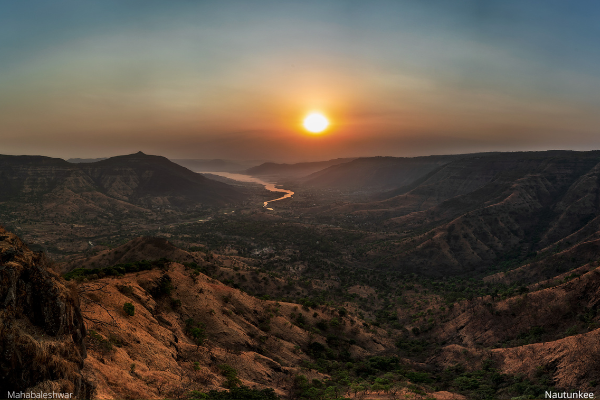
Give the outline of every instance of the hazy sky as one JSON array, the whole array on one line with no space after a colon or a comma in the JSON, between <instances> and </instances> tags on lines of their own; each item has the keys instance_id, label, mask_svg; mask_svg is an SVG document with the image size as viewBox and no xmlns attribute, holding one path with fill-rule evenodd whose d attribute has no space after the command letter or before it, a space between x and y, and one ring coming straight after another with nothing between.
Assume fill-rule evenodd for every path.
<instances>
[{"instance_id":1,"label":"hazy sky","mask_svg":"<svg viewBox=\"0 0 600 400\"><path fill-rule=\"evenodd\" d=\"M176 158L226 158L300 161L350 156L397 155L403 156L499 150L598 149L600 145L600 6L597 1L510 0L300 1L104 0L0 1L0 154L40 154L61 157L102 157L141 151ZM324 135L307 135L300 125L304 114L319 109L331 119L332 126Z\"/></svg>"}]
</instances>

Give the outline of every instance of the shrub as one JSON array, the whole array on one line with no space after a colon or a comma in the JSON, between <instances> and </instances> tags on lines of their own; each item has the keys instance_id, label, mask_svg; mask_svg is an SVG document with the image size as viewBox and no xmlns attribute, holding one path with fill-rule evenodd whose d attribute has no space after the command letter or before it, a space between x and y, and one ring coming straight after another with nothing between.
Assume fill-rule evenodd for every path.
<instances>
[{"instance_id":1,"label":"shrub","mask_svg":"<svg viewBox=\"0 0 600 400\"><path fill-rule=\"evenodd\" d=\"M171 294L171 293L174 288L171 278L168 274L164 274L159 278L155 281L155 285L149 291L153 298L160 298Z\"/></svg>"},{"instance_id":2,"label":"shrub","mask_svg":"<svg viewBox=\"0 0 600 400\"><path fill-rule=\"evenodd\" d=\"M566 330L565 335L566 336L573 336L578 334L578 329L577 325L575 325Z\"/></svg>"},{"instance_id":3,"label":"shrub","mask_svg":"<svg viewBox=\"0 0 600 400\"><path fill-rule=\"evenodd\" d=\"M231 389L238 386L242 383L237 376L237 372L234 368L227 364L223 364L218 366L221 371L221 374L226 378L225 387Z\"/></svg>"},{"instance_id":4,"label":"shrub","mask_svg":"<svg viewBox=\"0 0 600 400\"><path fill-rule=\"evenodd\" d=\"M197 346L198 347L204 344L205 340L207 339L207 335L205 331L205 325L200 322L196 322L191 318L186 321L186 332L194 341Z\"/></svg>"},{"instance_id":5,"label":"shrub","mask_svg":"<svg viewBox=\"0 0 600 400\"><path fill-rule=\"evenodd\" d=\"M172 298L170 302L171 308L176 309L180 308L182 303L181 304L181 300Z\"/></svg>"},{"instance_id":6,"label":"shrub","mask_svg":"<svg viewBox=\"0 0 600 400\"><path fill-rule=\"evenodd\" d=\"M127 302L123 305L123 309L125 313L129 316L134 316L135 310L134 304Z\"/></svg>"},{"instance_id":7,"label":"shrub","mask_svg":"<svg viewBox=\"0 0 600 400\"><path fill-rule=\"evenodd\" d=\"M104 355L113 351L114 351L113 345L112 341L104 338L99 333L94 330L89 330L88 335L92 344L98 348Z\"/></svg>"},{"instance_id":8,"label":"shrub","mask_svg":"<svg viewBox=\"0 0 600 400\"><path fill-rule=\"evenodd\" d=\"M322 331L326 331L328 329L328 325L326 321L322 320L318 322L317 322L315 326L320 330Z\"/></svg>"},{"instance_id":9,"label":"shrub","mask_svg":"<svg viewBox=\"0 0 600 400\"><path fill-rule=\"evenodd\" d=\"M271 330L270 319L268 319L261 322L260 322L258 327L263 331L268 332Z\"/></svg>"}]
</instances>

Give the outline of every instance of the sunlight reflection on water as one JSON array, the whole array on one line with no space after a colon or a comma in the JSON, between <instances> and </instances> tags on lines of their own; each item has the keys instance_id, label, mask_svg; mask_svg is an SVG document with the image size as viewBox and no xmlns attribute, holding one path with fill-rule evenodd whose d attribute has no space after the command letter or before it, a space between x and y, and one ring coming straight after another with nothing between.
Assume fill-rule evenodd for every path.
<instances>
[{"instance_id":1,"label":"sunlight reflection on water","mask_svg":"<svg viewBox=\"0 0 600 400\"><path fill-rule=\"evenodd\" d=\"M266 189L270 191L275 192L285 193L283 196L272 200L266 201L263 203L263 207L273 212L273 208L267 207L268 204L277 201L292 197L294 193L293 191L276 187L275 183L267 182L259 178L253 176L242 174L233 173L225 172L210 172L208 173L220 176L230 179L235 180L242 182L246 182L257 183L263 185Z\"/></svg>"}]
</instances>

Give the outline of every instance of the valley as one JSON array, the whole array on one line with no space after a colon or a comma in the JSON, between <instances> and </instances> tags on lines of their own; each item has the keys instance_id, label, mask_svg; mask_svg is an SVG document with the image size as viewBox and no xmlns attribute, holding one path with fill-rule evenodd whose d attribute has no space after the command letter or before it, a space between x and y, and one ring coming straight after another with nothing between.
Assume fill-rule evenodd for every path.
<instances>
[{"instance_id":1,"label":"valley","mask_svg":"<svg viewBox=\"0 0 600 400\"><path fill-rule=\"evenodd\" d=\"M523 400L600 398L600 31L598 2L471 1L270 1L113 1L29 1L1 2L0 13L0 399L145 400Z\"/></svg>"},{"instance_id":2,"label":"valley","mask_svg":"<svg viewBox=\"0 0 600 400\"><path fill-rule=\"evenodd\" d=\"M197 174L162 157L135 154L69 166L56 159L19 159L2 156L1 184L12 189L0 195L0 224L5 227L1 261L7 265L37 265L33 260L40 255L58 283L77 292L86 333L87 356L80 371L99 398L217 398L219 391L250 388L265 397L300 399L370 398L375 399L481 399L542 398L545 391L582 390L592 392L600 390L600 256L598 244L600 239L600 152L551 151L547 152L486 153L408 158L380 157L332 160L324 163L266 164L244 171L272 180L295 194L270 203L281 195L256 184ZM132 316L122 310L127 302L136 309ZM26 244L18 244L17 234Z\"/></svg>"}]
</instances>

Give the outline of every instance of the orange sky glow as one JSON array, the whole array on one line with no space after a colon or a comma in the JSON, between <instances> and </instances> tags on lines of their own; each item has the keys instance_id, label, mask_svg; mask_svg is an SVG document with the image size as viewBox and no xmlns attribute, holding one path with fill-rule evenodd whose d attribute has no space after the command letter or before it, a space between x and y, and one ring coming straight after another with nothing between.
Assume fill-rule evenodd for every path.
<instances>
[{"instance_id":1,"label":"orange sky glow","mask_svg":"<svg viewBox=\"0 0 600 400\"><path fill-rule=\"evenodd\" d=\"M600 147L600 76L596 38L600 38L600 29L585 8L569 31L555 28L563 12L559 3L544 8L543 15L537 7L513 1L483 6L481 10L442 2L435 6L410 1L359 3L341 1L292 3L248 2L150 2L144 10L118 2L90 2L87 6L58 1L45 17L18 3L8 7L0 18L0 45L4 55L0 61L0 136L3 154L41 154L59 157L102 157L138 151L175 158L224 158L246 160L305 161L342 157L383 155L406 156L483 151L540 150L555 148L586 150ZM312 110L324 112L331 124L321 135L308 135L301 120Z\"/></svg>"}]
</instances>

